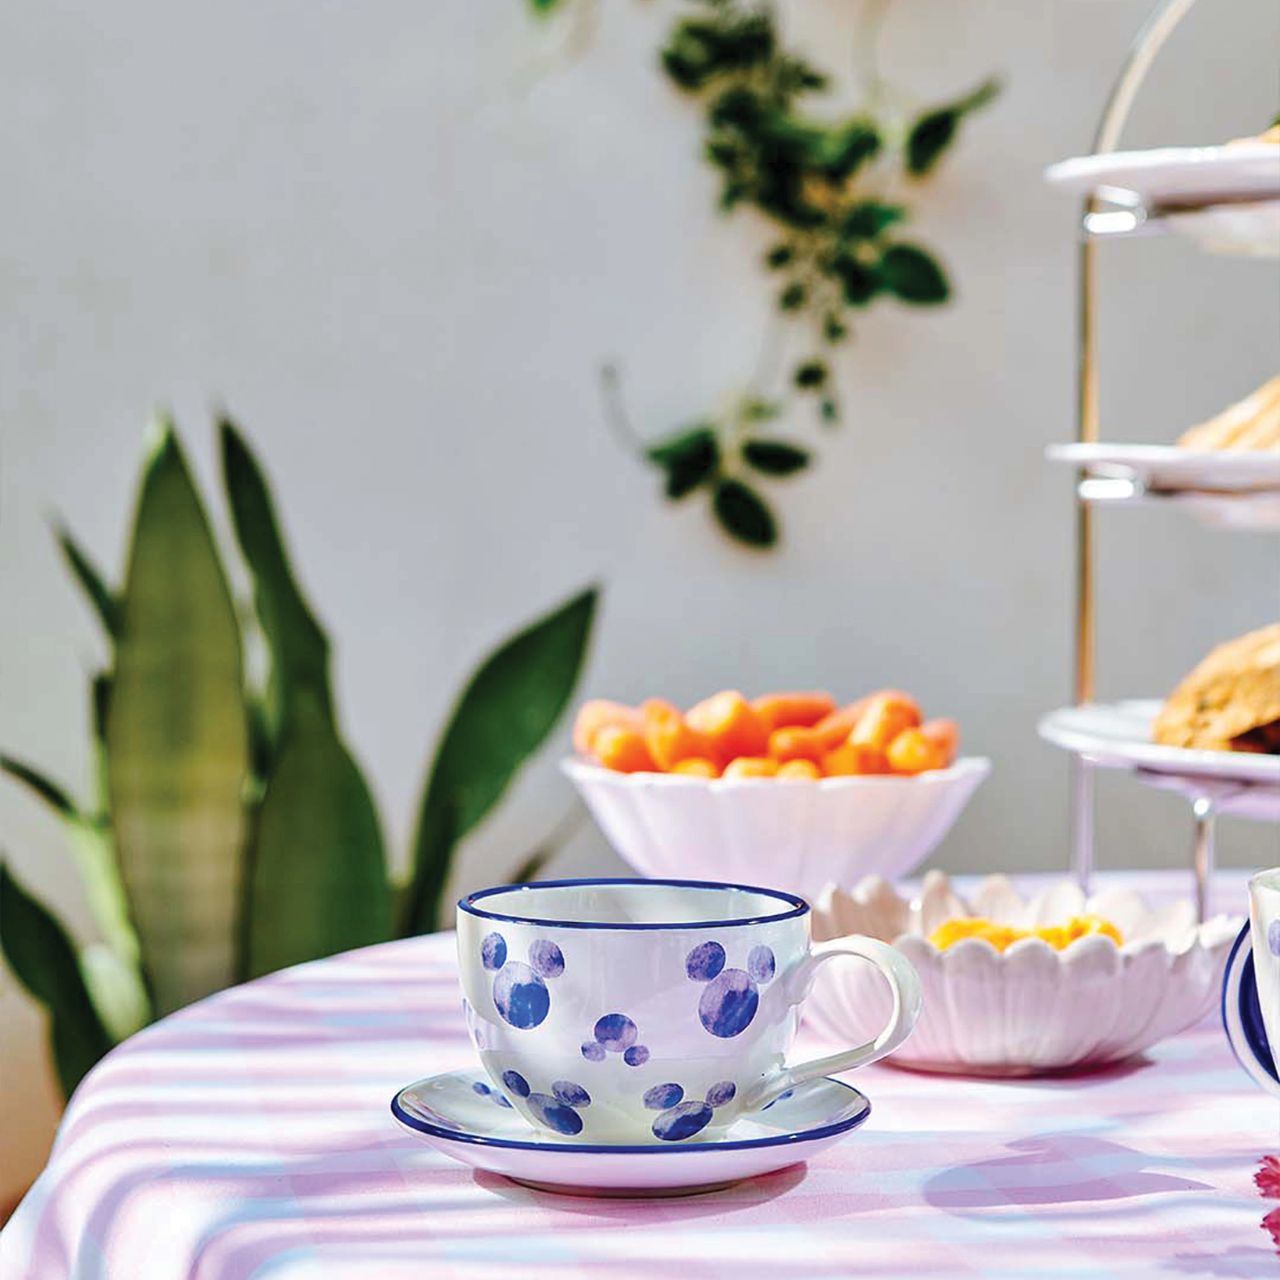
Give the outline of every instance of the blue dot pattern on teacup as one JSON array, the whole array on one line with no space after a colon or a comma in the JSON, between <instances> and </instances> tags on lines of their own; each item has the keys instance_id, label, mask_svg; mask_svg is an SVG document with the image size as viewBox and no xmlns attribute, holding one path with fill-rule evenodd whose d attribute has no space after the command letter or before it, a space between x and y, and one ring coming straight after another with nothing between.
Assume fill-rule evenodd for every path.
<instances>
[{"instance_id":1,"label":"blue dot pattern on teacup","mask_svg":"<svg viewBox=\"0 0 1280 1280\"><path fill-rule=\"evenodd\" d=\"M636 1043L638 1030L633 1020L621 1013L609 1013L598 1019L593 1028L593 1038L582 1043L581 1052L585 1059L592 1062L602 1062L608 1053L621 1053L624 1062L630 1066L639 1066L648 1061L650 1054L647 1047Z\"/></svg>"},{"instance_id":2,"label":"blue dot pattern on teacup","mask_svg":"<svg viewBox=\"0 0 1280 1280\"><path fill-rule=\"evenodd\" d=\"M525 1099L535 1118L546 1127L556 1132L571 1136L581 1132L583 1124L577 1109L589 1106L591 1101L588 1091L577 1083L566 1080L553 1081L550 1094L533 1092L526 1078L514 1069L502 1073L503 1084L516 1096Z\"/></svg>"},{"instance_id":3,"label":"blue dot pattern on teacup","mask_svg":"<svg viewBox=\"0 0 1280 1280\"><path fill-rule=\"evenodd\" d=\"M495 1007L505 1022L518 1029L528 1029L541 1025L550 1009L550 994L543 979L557 979L565 970L564 956L558 945L547 939L537 939L529 947L529 965L514 960L509 961L506 941L500 933L492 932L482 940L480 950L482 966L487 970L496 972L492 993Z\"/></svg>"},{"instance_id":4,"label":"blue dot pattern on teacup","mask_svg":"<svg viewBox=\"0 0 1280 1280\"><path fill-rule=\"evenodd\" d=\"M1268 947L1272 955L1280 956L1280 918L1272 921L1268 927L1266 936Z\"/></svg>"},{"instance_id":5,"label":"blue dot pattern on teacup","mask_svg":"<svg viewBox=\"0 0 1280 1280\"><path fill-rule=\"evenodd\" d=\"M672 1082L655 1086L644 1093L643 1101L646 1108L661 1111L652 1124L653 1135L663 1141L681 1141L698 1133L710 1122L715 1108L725 1105L736 1095L736 1087L732 1081L721 1081L710 1087L704 1101L684 1100L684 1089L679 1084Z\"/></svg>"},{"instance_id":6,"label":"blue dot pattern on teacup","mask_svg":"<svg viewBox=\"0 0 1280 1280\"><path fill-rule=\"evenodd\" d=\"M707 984L699 1003L699 1020L708 1032L720 1038L730 1038L740 1034L752 1023L759 1004L758 983L768 982L775 974L776 964L772 949L763 945L754 946L748 955L747 969L725 968L726 952L718 942L709 941L698 945L686 956L686 973L690 980Z\"/></svg>"},{"instance_id":7,"label":"blue dot pattern on teacup","mask_svg":"<svg viewBox=\"0 0 1280 1280\"><path fill-rule=\"evenodd\" d=\"M490 1098L496 1105L510 1109L512 1105L507 1098L498 1091L494 1089L486 1082L476 1080L472 1085L473 1091L479 1095Z\"/></svg>"}]
</instances>

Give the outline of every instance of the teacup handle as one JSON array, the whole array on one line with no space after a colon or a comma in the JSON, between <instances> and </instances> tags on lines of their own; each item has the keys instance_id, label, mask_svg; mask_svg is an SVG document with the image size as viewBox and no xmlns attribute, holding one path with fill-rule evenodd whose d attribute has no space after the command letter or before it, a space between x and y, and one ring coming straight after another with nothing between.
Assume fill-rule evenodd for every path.
<instances>
[{"instance_id":1,"label":"teacup handle","mask_svg":"<svg viewBox=\"0 0 1280 1280\"><path fill-rule=\"evenodd\" d=\"M758 1109L788 1089L821 1077L862 1067L889 1054L909 1036L920 1014L922 995L918 975L909 960L892 946L868 937L853 935L815 945L795 974L800 1003L809 993L819 966L837 957L846 956L862 959L874 965L886 978L892 991L893 1007L888 1023L874 1040L856 1047L803 1063L784 1066L778 1075L769 1077L748 1100L748 1106Z\"/></svg>"}]
</instances>

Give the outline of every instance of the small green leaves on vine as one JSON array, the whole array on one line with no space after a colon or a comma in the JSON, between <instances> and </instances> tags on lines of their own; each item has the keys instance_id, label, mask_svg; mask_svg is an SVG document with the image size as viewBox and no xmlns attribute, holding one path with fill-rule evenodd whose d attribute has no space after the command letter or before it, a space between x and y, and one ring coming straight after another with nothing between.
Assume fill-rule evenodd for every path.
<instances>
[{"instance_id":1,"label":"small green leaves on vine","mask_svg":"<svg viewBox=\"0 0 1280 1280\"><path fill-rule=\"evenodd\" d=\"M769 508L757 493L745 483L735 479L723 479L716 486L713 498L713 508L716 518L727 533L748 546L766 548L775 544L778 537L776 522Z\"/></svg>"},{"instance_id":2,"label":"small green leaves on vine","mask_svg":"<svg viewBox=\"0 0 1280 1280\"><path fill-rule=\"evenodd\" d=\"M828 380L829 372L827 365L823 362L815 359L804 362L795 369L793 380L798 389L811 390L819 389L825 386Z\"/></svg>"},{"instance_id":3,"label":"small green leaves on vine","mask_svg":"<svg viewBox=\"0 0 1280 1280\"><path fill-rule=\"evenodd\" d=\"M950 287L942 268L928 252L914 245L898 244L889 248L880 260L879 270L886 287L902 301L918 305L932 305L945 302L950 295Z\"/></svg>"},{"instance_id":4,"label":"small green leaves on vine","mask_svg":"<svg viewBox=\"0 0 1280 1280\"><path fill-rule=\"evenodd\" d=\"M783 476L790 475L808 466L810 459L809 451L784 441L759 439L750 441L743 446L743 459L753 468L768 475Z\"/></svg>"},{"instance_id":5,"label":"small green leaves on vine","mask_svg":"<svg viewBox=\"0 0 1280 1280\"><path fill-rule=\"evenodd\" d=\"M945 272L930 251L895 239L894 232L910 216L906 205L882 199L891 162L916 179L930 173L953 142L963 120L998 95L998 83L990 79L962 97L926 110L909 122L869 108L833 122L810 117L809 100L828 86L826 76L782 46L771 8L754 0L701 0L695 12L678 20L660 57L667 75L681 90L705 102L706 126L703 154L720 175L720 206L726 211L749 204L778 227L784 237L765 252L764 265L785 277L775 294L776 307L792 319L809 323L818 342L833 347L849 335L844 316L886 294L916 305L938 304L951 295ZM827 378L814 381L816 361L806 358L790 375L800 389L825 388L819 416L827 424L839 419L838 399Z\"/></svg>"},{"instance_id":6,"label":"small green leaves on vine","mask_svg":"<svg viewBox=\"0 0 1280 1280\"><path fill-rule=\"evenodd\" d=\"M658 57L671 84L699 103L704 118L703 157L717 174L721 211L750 207L771 224L770 242L757 259L769 275L773 305L789 324L804 326L804 340L795 350L783 384L809 400L822 426L833 427L843 416L830 355L852 335L851 317L885 296L916 307L943 304L953 292L946 271L932 250L902 235L911 210L900 197L901 178L922 179L933 173L968 117L998 96L999 83L989 78L967 94L908 116L897 104L900 100L874 66L874 57L863 58L867 105L841 117L813 107L830 82L822 71L783 46L771 0L687 0ZM779 526L764 498L742 479L743 472L781 478L810 466L810 453L788 442L758 437L757 426L781 414L782 404L763 396L782 380L773 364L777 343L767 344L753 386L761 393L742 400L722 419L693 423L651 445L639 437L623 412L612 370L603 371L608 411L623 446L664 472L666 497L679 501L700 490L709 494L713 515L728 534L753 548L774 545ZM866 5L858 40L872 54L885 5ZM567 0L526 0L539 15L567 6Z\"/></svg>"},{"instance_id":7,"label":"small green leaves on vine","mask_svg":"<svg viewBox=\"0 0 1280 1280\"><path fill-rule=\"evenodd\" d=\"M698 422L645 447L643 456L665 474L664 493L675 502L702 488L710 494L712 514L727 534L748 546L758 549L775 545L779 536L778 523L766 499L742 477L750 471L769 478L788 477L807 468L812 458L808 450L782 438L756 436L757 427L778 417L782 407L778 402L750 396L739 400L721 422ZM616 377L610 372L606 386L616 394Z\"/></svg>"},{"instance_id":8,"label":"small green leaves on vine","mask_svg":"<svg viewBox=\"0 0 1280 1280\"><path fill-rule=\"evenodd\" d=\"M990 103L999 93L999 81L989 78L966 96L952 103L935 108L920 115L912 125L908 134L905 149L906 168L912 176L919 177L928 173L953 141L961 123L966 116Z\"/></svg>"},{"instance_id":9,"label":"small green leaves on vine","mask_svg":"<svg viewBox=\"0 0 1280 1280\"><path fill-rule=\"evenodd\" d=\"M706 425L698 425L671 436L648 449L647 454L649 460L666 471L666 495L669 499L678 500L712 478L717 473L719 465L719 449L714 429Z\"/></svg>"}]
</instances>

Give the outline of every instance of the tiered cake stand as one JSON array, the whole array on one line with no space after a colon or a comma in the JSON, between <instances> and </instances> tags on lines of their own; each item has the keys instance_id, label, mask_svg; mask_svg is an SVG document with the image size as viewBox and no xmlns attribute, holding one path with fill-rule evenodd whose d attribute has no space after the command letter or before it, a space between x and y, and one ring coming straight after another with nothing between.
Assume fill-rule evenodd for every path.
<instances>
[{"instance_id":1,"label":"tiered cake stand","mask_svg":"<svg viewBox=\"0 0 1280 1280\"><path fill-rule=\"evenodd\" d=\"M1280 455L1193 451L1176 448L1102 443L1099 430L1096 322L1096 247L1098 240L1165 234L1186 234L1210 251L1280 256L1280 147L1261 143L1121 152L1116 147L1139 88L1166 40L1196 0L1162 0L1138 35L1106 105L1090 154L1050 167L1048 180L1084 197L1078 264L1078 427L1076 443L1050 447L1049 457L1076 466L1076 606L1074 704L1043 717L1040 735L1073 754L1073 868L1086 889L1094 870L1094 779L1098 767L1121 769L1143 782L1187 795L1194 815L1193 863L1197 908L1204 918L1214 859L1214 823L1219 813L1280 822L1280 757L1165 747L1151 742L1150 727L1158 702L1095 703L1095 579L1093 509L1098 506L1164 505L1184 509L1209 524L1227 528L1280 529Z\"/></svg>"}]
</instances>

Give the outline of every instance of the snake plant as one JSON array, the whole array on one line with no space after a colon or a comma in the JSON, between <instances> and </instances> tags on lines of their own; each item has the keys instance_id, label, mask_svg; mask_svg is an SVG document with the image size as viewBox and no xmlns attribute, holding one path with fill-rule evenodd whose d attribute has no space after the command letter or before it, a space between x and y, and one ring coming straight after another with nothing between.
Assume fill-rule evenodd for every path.
<instances>
[{"instance_id":1,"label":"snake plant","mask_svg":"<svg viewBox=\"0 0 1280 1280\"><path fill-rule=\"evenodd\" d=\"M381 822L365 777L342 735L331 684L329 640L293 574L266 479L241 431L225 420L219 424L223 484L238 547L254 589L250 608L236 602L210 522L173 424L157 423L146 453L122 586L112 587L67 529L58 530L58 545L108 637L111 665L91 682L97 781L87 804L25 762L0 754L0 769L52 807L64 824L100 939L81 948L0 859L0 948L20 983L46 1009L53 1061L65 1095L110 1047L152 1020L238 980L345 949L435 928L457 845L496 805L523 764L546 741L572 695L586 653L598 594L590 587L501 644L481 662L462 690L427 772L407 885L389 876ZM256 682L246 674L245 652L259 643L269 656L266 678Z\"/></svg>"}]
</instances>

